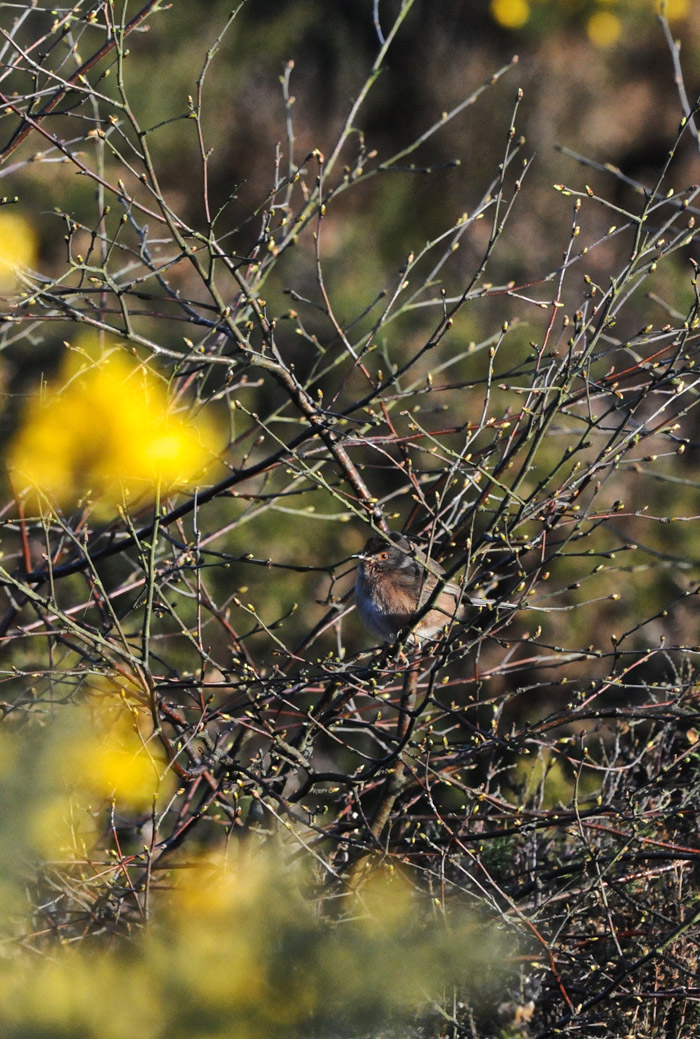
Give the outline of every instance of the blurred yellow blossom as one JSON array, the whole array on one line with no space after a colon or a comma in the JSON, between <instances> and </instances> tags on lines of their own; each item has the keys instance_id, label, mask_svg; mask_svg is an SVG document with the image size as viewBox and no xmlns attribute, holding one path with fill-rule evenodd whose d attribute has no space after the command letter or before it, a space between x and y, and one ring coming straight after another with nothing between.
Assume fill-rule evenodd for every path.
<instances>
[{"instance_id":1,"label":"blurred yellow blossom","mask_svg":"<svg viewBox=\"0 0 700 1039\"><path fill-rule=\"evenodd\" d=\"M174 890L169 893L160 921L163 930L150 947L159 975L180 977L181 999L205 1005L211 1017L237 1022L235 1035L243 1037L276 1034L275 1024L299 1024L312 1013L319 995L311 977L305 980L288 972L278 958L277 944L281 935L285 935L289 953L299 948L310 924L309 906L302 901L296 885L301 876L293 867L285 873L269 854L257 854L234 869L219 856L196 863L178 876ZM192 977L188 967L194 957L198 965L198 978ZM253 1006L253 1025L248 1024Z\"/></svg>"},{"instance_id":2,"label":"blurred yellow blossom","mask_svg":"<svg viewBox=\"0 0 700 1039\"><path fill-rule=\"evenodd\" d=\"M527 0L491 0L491 14L495 21L506 28L515 29L522 27L528 20L530 16L530 7Z\"/></svg>"},{"instance_id":3,"label":"blurred yellow blossom","mask_svg":"<svg viewBox=\"0 0 700 1039\"><path fill-rule=\"evenodd\" d=\"M3 1035L15 1039L44 1039L49 1036L76 1039L118 1039L138 1035L140 1039L165 1039L159 1021L162 1012L158 1002L159 993L139 973L144 965L139 961L132 967L114 957L86 953L74 947L62 946L60 956L15 963L7 976L13 994L2 1000Z\"/></svg>"},{"instance_id":4,"label":"blurred yellow blossom","mask_svg":"<svg viewBox=\"0 0 700 1039\"><path fill-rule=\"evenodd\" d=\"M150 891L134 882L132 897L148 908L149 925L144 929L130 928L128 939L115 934L106 943L54 943L49 957L19 947L4 960L0 1002L3 1039L43 1039L61 1036L84 1039L119 1039L137 1034L144 1039L209 1039L234 1036L238 1039L298 1039L312 1035L348 1034L340 1022L352 1022L350 1031L375 1034L390 1020L395 1026L455 984L473 1002L502 992L505 958L492 921L479 921L457 905L446 907L447 920L435 916L430 901L399 875L369 872L359 891L343 899L343 919L319 914L318 877L296 859L297 844L272 839L261 846L231 842L228 849L195 854L159 870ZM103 884L106 908L111 885L142 879L145 860L113 868L92 858L82 876L74 869L69 886L93 900Z\"/></svg>"},{"instance_id":5,"label":"blurred yellow blossom","mask_svg":"<svg viewBox=\"0 0 700 1039\"><path fill-rule=\"evenodd\" d=\"M130 703L117 683L104 679L104 696L90 706L76 709L82 716L69 746L63 748L59 770L66 781L97 800L113 799L121 810L140 812L150 809L156 796L172 789L175 780L168 768L161 745L153 739L153 724L149 711Z\"/></svg>"},{"instance_id":6,"label":"blurred yellow blossom","mask_svg":"<svg viewBox=\"0 0 700 1039\"><path fill-rule=\"evenodd\" d=\"M691 0L665 0L660 0L658 5L660 12L665 14L669 20L682 18L689 14Z\"/></svg>"},{"instance_id":7,"label":"blurred yellow blossom","mask_svg":"<svg viewBox=\"0 0 700 1039\"><path fill-rule=\"evenodd\" d=\"M687 17L691 9L691 0L490 0L490 13L495 22L507 29L516 30L522 28L531 18L536 29L541 32L558 31L563 24L573 23L579 26L583 25L590 40L595 46L603 48L611 46L621 37L627 22L634 31L645 22L648 30L655 24L654 13L664 13L670 22Z\"/></svg>"},{"instance_id":8,"label":"blurred yellow blossom","mask_svg":"<svg viewBox=\"0 0 700 1039\"><path fill-rule=\"evenodd\" d=\"M345 920L331 924L318 914L316 901L302 895L310 880L304 868L288 858L290 848L280 841L228 861L221 855L192 862L174 878L174 889L158 891L159 906L155 910L160 923L149 932L151 960L157 976L181 979L172 997L199 1006L198 1025L204 1035L216 1032L217 1022L226 1021L229 1027L221 1033L241 1038L335 1034L338 1020L377 1021L414 1012L446 984L462 984L495 967L497 941L473 918L455 906L448 927L431 917L427 899L414 890L400 873L369 868L358 891L348 897ZM202 1016L203 1005L211 1016L208 1023ZM189 968L194 959L198 966L196 976Z\"/></svg>"},{"instance_id":9,"label":"blurred yellow blossom","mask_svg":"<svg viewBox=\"0 0 700 1039\"><path fill-rule=\"evenodd\" d=\"M612 46L619 38L622 32L622 24L618 16L608 11L597 11L587 20L587 32L590 39L596 46L603 47Z\"/></svg>"},{"instance_id":10,"label":"blurred yellow blossom","mask_svg":"<svg viewBox=\"0 0 700 1039\"><path fill-rule=\"evenodd\" d=\"M37 246L36 237L31 225L16 212L5 206L0 209L0 293L12 290L16 286L18 269L35 266Z\"/></svg>"},{"instance_id":11,"label":"blurred yellow blossom","mask_svg":"<svg viewBox=\"0 0 700 1039\"><path fill-rule=\"evenodd\" d=\"M67 766L73 778L87 791L99 799L113 799L122 810L141 812L150 809L163 784L172 786L172 779L162 753L154 755L153 748L143 739L128 712L124 711L118 718L114 719L108 731L103 734L99 732L73 747L67 759Z\"/></svg>"},{"instance_id":12,"label":"blurred yellow blossom","mask_svg":"<svg viewBox=\"0 0 700 1039\"><path fill-rule=\"evenodd\" d=\"M100 499L103 507L179 489L196 482L217 456L217 437L212 421L201 413L194 418L181 417L171 409L165 383L146 366L116 349L96 360L78 365L75 354L69 356L57 383L28 403L21 429L10 450L9 463L18 491L29 487L63 505L75 505L81 497Z\"/></svg>"},{"instance_id":13,"label":"blurred yellow blossom","mask_svg":"<svg viewBox=\"0 0 700 1039\"><path fill-rule=\"evenodd\" d=\"M159 742L153 738L153 726L149 712L128 702L116 683L105 679L99 698L92 697L89 704L75 705L53 723L53 734L43 755L42 770L56 780L39 800L28 820L30 842L43 854L51 858L59 856L82 857L93 847L100 834L99 809L113 802L119 813L144 813L164 804L176 788L176 781Z\"/></svg>"}]
</instances>

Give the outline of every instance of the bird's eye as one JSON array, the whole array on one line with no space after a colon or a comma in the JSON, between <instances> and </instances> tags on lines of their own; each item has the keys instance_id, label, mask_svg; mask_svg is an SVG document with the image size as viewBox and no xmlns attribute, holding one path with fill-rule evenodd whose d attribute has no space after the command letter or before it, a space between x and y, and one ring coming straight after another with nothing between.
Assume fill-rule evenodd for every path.
<instances>
[{"instance_id":1,"label":"bird's eye","mask_svg":"<svg viewBox=\"0 0 700 1039\"><path fill-rule=\"evenodd\" d=\"M388 551L382 551L378 553L378 559L381 561L385 561L389 558L389 554Z\"/></svg>"}]
</instances>

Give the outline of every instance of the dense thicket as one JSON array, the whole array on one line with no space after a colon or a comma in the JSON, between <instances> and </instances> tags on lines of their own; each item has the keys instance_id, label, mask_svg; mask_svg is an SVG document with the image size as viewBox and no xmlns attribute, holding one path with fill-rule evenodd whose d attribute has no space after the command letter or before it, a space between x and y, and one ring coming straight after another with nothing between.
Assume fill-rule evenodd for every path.
<instances>
[{"instance_id":1,"label":"dense thicket","mask_svg":"<svg viewBox=\"0 0 700 1039\"><path fill-rule=\"evenodd\" d=\"M698 256L697 103L674 32L697 55L700 17L679 4L671 25L648 5L535 4L519 34L505 29L528 4L338 3L286 3L132 4L77 2L70 10L0 4L1 339L6 473L2 511L2 858L7 977L0 1003L6 1036L373 1035L421 1036L691 1034L697 1025L698 856L697 517ZM352 610L353 556L372 532L405 531L465 589L490 598L432 642L375 646Z\"/></svg>"}]
</instances>

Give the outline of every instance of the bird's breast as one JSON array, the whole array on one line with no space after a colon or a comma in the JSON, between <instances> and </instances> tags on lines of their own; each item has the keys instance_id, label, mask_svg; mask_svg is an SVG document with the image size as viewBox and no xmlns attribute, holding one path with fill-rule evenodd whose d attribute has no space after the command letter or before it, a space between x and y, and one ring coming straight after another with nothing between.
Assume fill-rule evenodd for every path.
<instances>
[{"instance_id":1,"label":"bird's breast","mask_svg":"<svg viewBox=\"0 0 700 1039\"><path fill-rule=\"evenodd\" d=\"M369 577L358 569L355 588L356 607L362 621L373 634L382 639L393 639L402 628L409 626L416 610L417 598L388 575L375 576Z\"/></svg>"}]
</instances>

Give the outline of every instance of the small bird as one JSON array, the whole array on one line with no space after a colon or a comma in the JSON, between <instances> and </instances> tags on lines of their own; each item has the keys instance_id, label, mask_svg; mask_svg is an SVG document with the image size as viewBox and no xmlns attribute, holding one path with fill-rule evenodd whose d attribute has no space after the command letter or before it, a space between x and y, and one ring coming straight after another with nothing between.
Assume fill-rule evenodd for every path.
<instances>
[{"instance_id":1,"label":"small bird","mask_svg":"<svg viewBox=\"0 0 700 1039\"><path fill-rule=\"evenodd\" d=\"M394 641L401 630L410 628L416 614L432 594L444 569L429 559L404 536L393 531L385 537L376 535L369 538L362 552L353 557L359 559L355 587L356 606L362 622L377 637L385 641ZM420 620L413 630L413 635L420 639L431 639L453 620L462 620L467 604L478 606L495 605L489 600L472 598L464 594L458 585L450 582L444 584L431 608Z\"/></svg>"}]
</instances>

